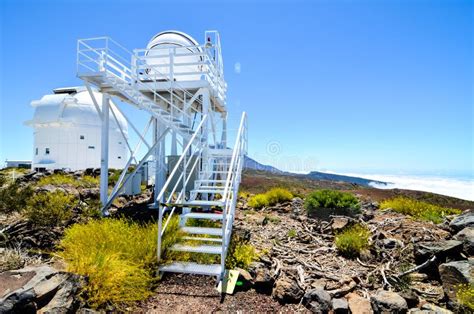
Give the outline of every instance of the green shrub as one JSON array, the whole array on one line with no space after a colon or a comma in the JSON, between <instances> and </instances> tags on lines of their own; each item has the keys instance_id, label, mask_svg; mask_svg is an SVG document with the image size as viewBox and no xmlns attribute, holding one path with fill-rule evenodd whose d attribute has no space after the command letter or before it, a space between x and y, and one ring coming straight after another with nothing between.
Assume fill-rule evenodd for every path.
<instances>
[{"instance_id":1,"label":"green shrub","mask_svg":"<svg viewBox=\"0 0 474 314\"><path fill-rule=\"evenodd\" d=\"M474 285L472 284L465 284L457 286L456 298L459 304L464 307L472 311L474 310Z\"/></svg>"},{"instance_id":2,"label":"green shrub","mask_svg":"<svg viewBox=\"0 0 474 314\"><path fill-rule=\"evenodd\" d=\"M67 174L60 173L56 173L51 175L43 177L38 181L37 186L52 185L56 186L69 185L75 187L90 188L99 186L99 178L86 175L79 178L76 178L71 175Z\"/></svg>"},{"instance_id":3,"label":"green shrub","mask_svg":"<svg viewBox=\"0 0 474 314\"><path fill-rule=\"evenodd\" d=\"M248 202L248 205L253 208L260 208L275 205L275 204L291 200L293 198L293 194L287 190L282 188L274 188L270 190L263 194L258 194L250 198Z\"/></svg>"},{"instance_id":4,"label":"green shrub","mask_svg":"<svg viewBox=\"0 0 474 314\"><path fill-rule=\"evenodd\" d=\"M435 223L439 223L443 222L443 218L447 215L456 214L460 214L461 210L450 208L445 208L425 202L412 199L404 197L396 197L396 198L385 200L380 204L380 209L386 209L390 208L397 212L407 215L411 216L416 219L426 221L431 221Z\"/></svg>"},{"instance_id":5,"label":"green shrub","mask_svg":"<svg viewBox=\"0 0 474 314\"><path fill-rule=\"evenodd\" d=\"M16 211L22 211L26 206L28 201L33 194L33 190L29 186L25 187L22 187L16 182L13 183L0 188L0 213L10 213Z\"/></svg>"},{"instance_id":6,"label":"green shrub","mask_svg":"<svg viewBox=\"0 0 474 314\"><path fill-rule=\"evenodd\" d=\"M111 304L116 306L122 304L145 299L150 295L153 281L153 271L156 265L157 231L156 223L141 225L123 219L117 220L113 219L91 220L86 224L76 224L66 230L64 237L60 243L58 255L65 260L68 269L66 270L89 277L84 290L88 304L95 308ZM170 222L163 238L163 252L177 241L179 235L177 231L179 223L176 215Z\"/></svg>"},{"instance_id":7,"label":"green shrub","mask_svg":"<svg viewBox=\"0 0 474 314\"><path fill-rule=\"evenodd\" d=\"M359 224L356 224L345 229L335 236L335 244L340 253L345 256L349 257L353 257L358 256L361 251L369 247L370 231L365 227Z\"/></svg>"},{"instance_id":8,"label":"green shrub","mask_svg":"<svg viewBox=\"0 0 474 314\"><path fill-rule=\"evenodd\" d=\"M73 195L69 195L61 191L54 191L52 192L43 192L33 195L27 202L25 212L25 216L34 224L42 226L55 226L60 224L65 221L69 220L72 216L72 210L77 206L78 202Z\"/></svg>"},{"instance_id":9,"label":"green shrub","mask_svg":"<svg viewBox=\"0 0 474 314\"><path fill-rule=\"evenodd\" d=\"M312 192L305 198L305 208L309 214L321 215L321 219L332 214L349 215L355 214L359 212L360 206L358 199L353 194L339 191L323 189Z\"/></svg>"}]
</instances>

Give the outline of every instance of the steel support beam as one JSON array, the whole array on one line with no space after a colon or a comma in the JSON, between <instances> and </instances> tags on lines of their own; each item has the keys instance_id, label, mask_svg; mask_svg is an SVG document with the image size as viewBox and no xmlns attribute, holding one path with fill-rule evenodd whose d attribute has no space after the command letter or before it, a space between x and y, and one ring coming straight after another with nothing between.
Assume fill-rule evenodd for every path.
<instances>
[{"instance_id":1,"label":"steel support beam","mask_svg":"<svg viewBox=\"0 0 474 314\"><path fill-rule=\"evenodd\" d=\"M160 192L166 181L166 160L165 151L166 137L161 135L166 131L165 126L160 123L157 119L154 119L154 127L153 146L156 146L154 155L155 163L155 174L154 197L154 206L157 208L160 202L163 202L164 197L160 200L156 198Z\"/></svg>"},{"instance_id":2,"label":"steel support beam","mask_svg":"<svg viewBox=\"0 0 474 314\"><path fill-rule=\"evenodd\" d=\"M108 169L109 137L109 94L103 94L102 103L102 115L101 150L101 161L100 184L100 199L103 207L106 205L108 198ZM102 213L103 216L108 216L108 210L104 209Z\"/></svg>"}]
</instances>

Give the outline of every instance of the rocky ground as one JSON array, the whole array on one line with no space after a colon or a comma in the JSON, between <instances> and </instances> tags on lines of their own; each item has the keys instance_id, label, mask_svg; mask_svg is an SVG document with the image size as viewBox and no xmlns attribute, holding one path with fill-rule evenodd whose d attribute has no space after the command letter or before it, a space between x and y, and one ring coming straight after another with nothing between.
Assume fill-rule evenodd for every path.
<instances>
[{"instance_id":1,"label":"rocky ground","mask_svg":"<svg viewBox=\"0 0 474 314\"><path fill-rule=\"evenodd\" d=\"M460 283L474 284L474 212L468 209L472 203L436 196L445 203L463 205L464 213L457 217L449 217L439 226L428 222L420 222L389 210L380 211L376 201L380 200L380 194L374 190L331 182L328 187L354 191L362 201L362 214L353 217L332 216L327 221L309 217L303 209L303 199L296 197L290 202L258 210L249 209L245 198L239 200L235 223L235 232L247 234L251 242L261 253L260 260L253 263L248 271L240 270L243 283L233 295L227 295L222 301L212 278L184 275L165 275L151 298L129 307L128 311L160 313L171 310L178 312L253 312L378 313L385 312L436 313L463 312L468 310L458 306L455 290ZM14 247L21 253L17 269L0 273L0 313L11 311L33 312L39 309L43 312L63 312L79 310L85 305L77 296L85 279L62 271L61 263L49 254L62 235L64 228L37 228L17 214L0 215L0 250L2 257ZM356 258L345 258L339 254L334 244L334 237L337 232L354 223L365 224L371 232L371 247ZM117 203L117 214L140 220L151 218L147 211L148 193L134 198L121 198ZM61 188L85 202L92 197L96 197L98 191L93 188L45 187L51 189ZM246 175L244 187L253 182L274 184L275 180L263 182L261 177ZM314 186L327 188L326 182L313 182ZM434 197L419 192L418 198ZM33 176L24 182L37 180ZM398 190L389 193L404 194Z\"/></svg>"}]
</instances>

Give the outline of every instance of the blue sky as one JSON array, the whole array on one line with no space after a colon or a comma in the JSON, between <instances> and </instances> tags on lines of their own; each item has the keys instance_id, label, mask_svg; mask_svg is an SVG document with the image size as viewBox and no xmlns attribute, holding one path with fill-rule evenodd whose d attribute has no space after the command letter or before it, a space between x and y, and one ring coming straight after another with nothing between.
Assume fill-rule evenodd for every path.
<instances>
[{"instance_id":1,"label":"blue sky","mask_svg":"<svg viewBox=\"0 0 474 314\"><path fill-rule=\"evenodd\" d=\"M289 170L321 170L362 172L458 174L473 175L473 97L473 1L308 1L222 2L96 1L17 1L1 0L1 117L0 159L30 159L32 154L32 130L22 124L34 113L29 103L57 87L79 85L81 81L75 77L76 39L107 35L129 48L144 48L149 39L157 32L169 29L183 30L201 41L205 30L216 29L221 33L227 81L229 85L228 104L230 113L236 120L243 110L248 111L250 128L249 154L260 161L270 163ZM238 62L241 68L240 74L233 69Z\"/></svg>"}]
</instances>

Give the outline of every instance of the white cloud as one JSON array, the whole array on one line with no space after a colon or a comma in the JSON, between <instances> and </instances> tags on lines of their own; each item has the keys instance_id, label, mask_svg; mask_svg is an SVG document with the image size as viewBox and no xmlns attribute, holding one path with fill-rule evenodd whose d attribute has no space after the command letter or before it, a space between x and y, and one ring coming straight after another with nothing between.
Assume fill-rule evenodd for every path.
<instances>
[{"instance_id":1,"label":"white cloud","mask_svg":"<svg viewBox=\"0 0 474 314\"><path fill-rule=\"evenodd\" d=\"M391 183L387 185L372 183L370 184L374 187L384 189L390 189L397 188L401 189L425 191L474 201L474 179L459 179L443 177L429 176L392 175L375 174L371 175L350 173L345 175L355 176L363 178Z\"/></svg>"}]
</instances>

